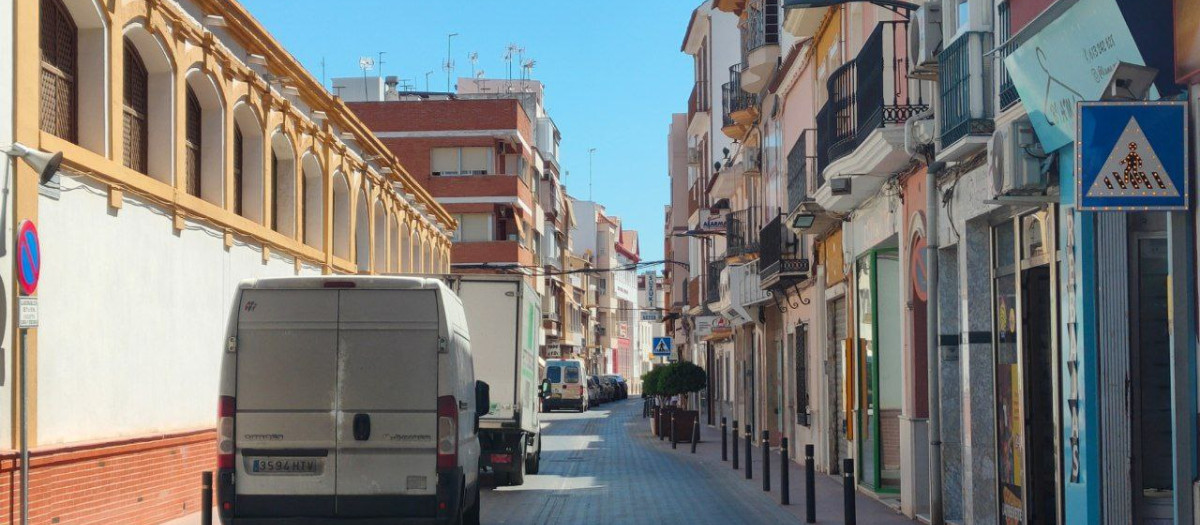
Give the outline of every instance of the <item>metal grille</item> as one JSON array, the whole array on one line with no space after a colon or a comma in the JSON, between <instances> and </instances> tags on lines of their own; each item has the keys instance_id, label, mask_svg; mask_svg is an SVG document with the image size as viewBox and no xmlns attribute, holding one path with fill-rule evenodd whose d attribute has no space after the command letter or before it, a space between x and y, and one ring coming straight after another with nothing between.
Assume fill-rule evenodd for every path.
<instances>
[{"instance_id":1,"label":"metal grille","mask_svg":"<svg viewBox=\"0 0 1200 525\"><path fill-rule=\"evenodd\" d=\"M1020 97L1004 64L1005 58L1013 53L1017 47L1016 39L1011 39L1011 14L1008 2L1002 2L997 6L998 14L998 21L1000 40L1007 40L997 49L998 71L1000 79L1000 109L1007 109L1019 101Z\"/></svg>"},{"instance_id":2,"label":"metal grille","mask_svg":"<svg viewBox=\"0 0 1200 525\"><path fill-rule=\"evenodd\" d=\"M186 137L185 141L187 186L186 191L191 195L200 197L202 193L201 162L202 138L201 106L193 90L189 86L186 91Z\"/></svg>"},{"instance_id":3,"label":"metal grille","mask_svg":"<svg viewBox=\"0 0 1200 525\"><path fill-rule=\"evenodd\" d=\"M234 189L233 202L234 212L239 215L243 215L243 135L239 126L235 125L233 145L233 181Z\"/></svg>"},{"instance_id":4,"label":"metal grille","mask_svg":"<svg viewBox=\"0 0 1200 525\"><path fill-rule=\"evenodd\" d=\"M72 142L77 142L77 42L78 34L76 26L65 8L59 0L41 0L40 49L41 53L40 129Z\"/></svg>"},{"instance_id":5,"label":"metal grille","mask_svg":"<svg viewBox=\"0 0 1200 525\"><path fill-rule=\"evenodd\" d=\"M990 33L980 32L968 32L961 35L939 55L939 81L941 88L941 109L940 113L943 147L953 144L968 134L984 135L992 132L990 86L990 77L987 68L983 68L982 75L971 75L971 56L979 51L981 41L991 42ZM981 108L972 109L972 88L975 82L983 82L982 86L986 89L982 100L987 101Z\"/></svg>"},{"instance_id":6,"label":"metal grille","mask_svg":"<svg viewBox=\"0 0 1200 525\"><path fill-rule=\"evenodd\" d=\"M816 130L812 129L807 129L802 132L794 145L789 152L787 159L787 171L788 209L793 210L801 203L809 199L809 190L808 183L809 175L815 171L816 157L810 154L815 148L808 144L815 140Z\"/></svg>"},{"instance_id":7,"label":"metal grille","mask_svg":"<svg viewBox=\"0 0 1200 525\"><path fill-rule=\"evenodd\" d=\"M142 173L146 173L148 169L148 127L147 123L148 105L148 73L142 60L130 40L124 39L124 130L123 134L125 166Z\"/></svg>"}]
</instances>

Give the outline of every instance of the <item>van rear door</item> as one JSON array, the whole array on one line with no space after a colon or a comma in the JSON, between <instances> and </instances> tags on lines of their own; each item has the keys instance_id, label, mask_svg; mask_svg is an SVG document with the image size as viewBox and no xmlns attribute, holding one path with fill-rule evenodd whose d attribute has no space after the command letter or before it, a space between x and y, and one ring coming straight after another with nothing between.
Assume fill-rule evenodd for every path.
<instances>
[{"instance_id":1,"label":"van rear door","mask_svg":"<svg viewBox=\"0 0 1200 525\"><path fill-rule=\"evenodd\" d=\"M436 290L362 290L343 289L340 300L337 431L337 515L349 517L434 515L437 483L436 453L440 310Z\"/></svg>"},{"instance_id":2,"label":"van rear door","mask_svg":"<svg viewBox=\"0 0 1200 525\"><path fill-rule=\"evenodd\" d=\"M270 515L282 508L295 515L332 516L334 512L335 475L337 468L334 413L337 378L338 318L338 292L334 290L248 289L242 291L237 324L237 354L235 434L236 506L239 516Z\"/></svg>"}]
</instances>

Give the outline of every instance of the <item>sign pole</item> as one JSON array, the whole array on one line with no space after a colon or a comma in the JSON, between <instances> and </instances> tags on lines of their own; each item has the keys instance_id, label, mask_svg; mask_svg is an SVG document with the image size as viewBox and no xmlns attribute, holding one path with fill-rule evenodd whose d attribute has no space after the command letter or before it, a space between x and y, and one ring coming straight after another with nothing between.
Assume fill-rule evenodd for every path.
<instances>
[{"instance_id":1,"label":"sign pole","mask_svg":"<svg viewBox=\"0 0 1200 525\"><path fill-rule=\"evenodd\" d=\"M19 350L20 368L20 425L21 483L21 525L28 525L29 485L29 459L27 403L27 368L26 353L27 329L19 328L19 335L20 346Z\"/></svg>"}]
</instances>

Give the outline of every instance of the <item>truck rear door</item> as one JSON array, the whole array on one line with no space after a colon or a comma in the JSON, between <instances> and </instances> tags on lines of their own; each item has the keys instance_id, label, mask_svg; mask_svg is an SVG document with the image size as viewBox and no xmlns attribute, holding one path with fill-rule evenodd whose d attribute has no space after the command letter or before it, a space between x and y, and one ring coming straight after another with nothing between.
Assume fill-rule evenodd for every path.
<instances>
[{"instance_id":1,"label":"truck rear door","mask_svg":"<svg viewBox=\"0 0 1200 525\"><path fill-rule=\"evenodd\" d=\"M347 517L432 515L437 485L436 450L440 308L435 290L341 290L338 351L337 462L337 515Z\"/></svg>"},{"instance_id":2,"label":"truck rear door","mask_svg":"<svg viewBox=\"0 0 1200 525\"><path fill-rule=\"evenodd\" d=\"M271 290L247 289L242 292L238 315L235 436L236 452L235 456L237 511L241 516L272 515L284 509L292 515L332 516L334 512L335 475L337 467L334 408L337 382L338 314L338 292L334 290Z\"/></svg>"}]
</instances>

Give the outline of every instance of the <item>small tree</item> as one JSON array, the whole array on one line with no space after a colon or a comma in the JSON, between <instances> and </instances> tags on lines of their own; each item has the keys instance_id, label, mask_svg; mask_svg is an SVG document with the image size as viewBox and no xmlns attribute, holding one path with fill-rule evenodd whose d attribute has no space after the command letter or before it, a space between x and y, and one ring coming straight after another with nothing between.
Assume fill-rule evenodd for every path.
<instances>
[{"instance_id":1,"label":"small tree","mask_svg":"<svg viewBox=\"0 0 1200 525\"><path fill-rule=\"evenodd\" d=\"M707 371L691 362L680 361L664 368L663 375L659 379L657 387L660 395L667 396L673 396L678 395L682 396L682 405L686 410L687 400L687 395L705 389L707 382Z\"/></svg>"},{"instance_id":2,"label":"small tree","mask_svg":"<svg viewBox=\"0 0 1200 525\"><path fill-rule=\"evenodd\" d=\"M661 397L664 395L661 388L661 379L667 367L663 366L658 366L642 375L642 390L646 395L654 397L660 406L661 404Z\"/></svg>"}]
</instances>

